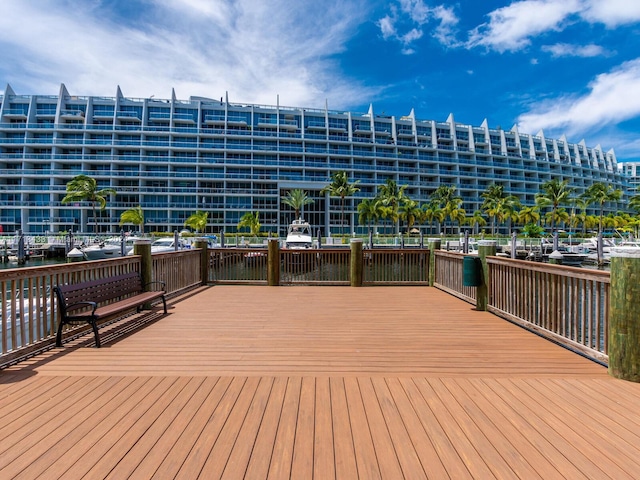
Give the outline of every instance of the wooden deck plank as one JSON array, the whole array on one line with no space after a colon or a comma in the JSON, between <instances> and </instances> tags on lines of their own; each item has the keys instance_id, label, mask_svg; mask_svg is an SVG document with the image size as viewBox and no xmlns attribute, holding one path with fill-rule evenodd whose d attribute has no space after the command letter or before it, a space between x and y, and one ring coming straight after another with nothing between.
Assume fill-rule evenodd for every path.
<instances>
[{"instance_id":1,"label":"wooden deck plank","mask_svg":"<svg viewBox=\"0 0 640 480\"><path fill-rule=\"evenodd\" d=\"M213 415L217 413L217 421L225 414L217 408L231 386L233 378L229 377L215 379L215 383L211 385L206 397L202 404L194 406L195 411L186 427L178 436L174 437L174 444L169 452L158 465L155 472L151 478L158 479L175 478L203 434L214 436L209 430L214 419ZM196 460L192 465L199 471ZM149 466L145 468L153 468Z\"/></svg>"},{"instance_id":2,"label":"wooden deck plank","mask_svg":"<svg viewBox=\"0 0 640 480\"><path fill-rule=\"evenodd\" d=\"M489 443L488 438L505 465L509 467L515 474L517 478L533 479L537 478L544 479L559 473L556 471L538 472L535 468L535 462L530 463L524 459L530 454L531 445L517 430L508 428L500 421L501 428L497 427L494 421L499 415L492 405L482 399L465 379L443 379L443 383L452 399L457 400L456 409L460 412L464 412L465 416L486 439L483 443ZM460 423L460 414L456 416ZM540 456L536 460L543 460ZM480 453L486 455L485 451Z\"/></svg>"},{"instance_id":3,"label":"wooden deck plank","mask_svg":"<svg viewBox=\"0 0 640 480\"><path fill-rule=\"evenodd\" d=\"M590 420L588 414L581 408L580 399L574 393L563 388L549 388L548 382L541 383L536 381L524 380L524 387L533 400L542 401L549 406L548 410L555 421L563 423L555 429L560 432L583 453L591 458L598 458L598 466L614 478L624 478L632 475L638 471L637 455L628 456L626 446L626 442L618 442L612 443L611 433L608 426L595 425L594 421ZM622 465L618 465L616 461L622 454L627 456ZM578 431L568 425L574 425L579 422L582 428Z\"/></svg>"},{"instance_id":4,"label":"wooden deck plank","mask_svg":"<svg viewBox=\"0 0 640 480\"><path fill-rule=\"evenodd\" d=\"M3 436L2 443L9 449L2 453L3 468L0 468L0 474L5 475L9 478L17 475L33 463L38 464L47 460L48 456L43 460L42 455L50 452L73 427L77 421L88 420L93 412L92 405L99 400L101 395L107 394L112 384L116 384L118 380L110 379L88 378L81 379L74 385L80 388L72 389L68 392L60 392L57 397L62 402L52 406L49 402L44 408L39 410L37 416L26 416L20 419L23 426ZM69 404L70 398L74 399L73 404Z\"/></svg>"},{"instance_id":5,"label":"wooden deck plank","mask_svg":"<svg viewBox=\"0 0 640 480\"><path fill-rule=\"evenodd\" d=\"M291 468L291 478L313 478L314 455L315 401L315 378L305 376L302 380L295 435L294 447Z\"/></svg>"},{"instance_id":6,"label":"wooden deck plank","mask_svg":"<svg viewBox=\"0 0 640 480\"><path fill-rule=\"evenodd\" d=\"M206 424L204 429L199 435L196 442L191 448L187 457L177 473L174 478L193 479L198 478L226 422L236 402L243 390L247 379L243 377L234 377L229 386L225 391L215 409ZM162 478L163 473L159 473L158 478Z\"/></svg>"},{"instance_id":7,"label":"wooden deck plank","mask_svg":"<svg viewBox=\"0 0 640 480\"><path fill-rule=\"evenodd\" d=\"M333 424L333 416L331 396L330 381L328 377L320 377L316 379L315 392L315 411L314 415L315 419L313 466L314 467L313 478L320 478L328 480L332 480L336 479Z\"/></svg>"},{"instance_id":8,"label":"wooden deck plank","mask_svg":"<svg viewBox=\"0 0 640 480\"><path fill-rule=\"evenodd\" d=\"M202 377L183 378L183 388L179 390L181 384L177 382L175 395L168 391L168 404L161 412L159 408L154 412L150 410L146 413L150 416L157 415L152 424L144 432L139 425L135 434L132 428L127 434L132 438L132 445L121 457L116 466L106 474L105 478L117 479L130 478L144 458L151 458L150 452L157 442L164 434L198 390L203 381ZM110 450L110 454L114 454L114 450Z\"/></svg>"},{"instance_id":9,"label":"wooden deck plank","mask_svg":"<svg viewBox=\"0 0 640 480\"><path fill-rule=\"evenodd\" d=\"M358 478L358 471L355 459L356 459L354 448L353 433L351 429L349 409L347 402L344 379L332 377L330 380L331 400L333 423L332 427L334 439L335 463L336 478L340 480L346 480Z\"/></svg>"},{"instance_id":10,"label":"wooden deck plank","mask_svg":"<svg viewBox=\"0 0 640 480\"><path fill-rule=\"evenodd\" d=\"M400 465L403 473L403 477L409 479L423 479L427 478L425 467L421 462L416 452L416 448L398 411L397 405L392 396L385 379L377 377L372 379L372 382L378 401L384 419Z\"/></svg>"},{"instance_id":11,"label":"wooden deck plank","mask_svg":"<svg viewBox=\"0 0 640 480\"><path fill-rule=\"evenodd\" d=\"M276 443L276 437L284 403L284 399L287 388L288 379L284 377L275 378L265 410L264 416L257 434L254 447L246 469L246 478L267 478L273 455L274 447Z\"/></svg>"},{"instance_id":12,"label":"wooden deck plank","mask_svg":"<svg viewBox=\"0 0 640 480\"><path fill-rule=\"evenodd\" d=\"M123 402L128 402L130 397L139 391L140 383L133 378L124 378L112 378L110 382L101 382L100 388L91 388L90 393L82 396L81 400L86 400L86 406L83 401L78 401L68 408L69 412L58 427L42 440L36 448L31 449L32 454L38 451L42 454L35 461L31 460L30 466L20 473L23 478L35 478L52 471L48 478L72 477L64 473L76 463L88 463L93 460L85 457L86 452L102 434L109 431L111 425L108 419L112 418L112 407ZM104 408L96 408L99 402L105 402ZM41 431L38 435L43 436L45 432Z\"/></svg>"},{"instance_id":13,"label":"wooden deck plank","mask_svg":"<svg viewBox=\"0 0 640 480\"><path fill-rule=\"evenodd\" d=\"M87 449L85 455L76 462L65 474L64 478L105 478L109 473L125 455L132 445L152 423L159 411L167 405L165 401L173 391L182 389L186 380L173 377L152 378L147 381L126 400L127 408L118 408L121 406L112 404L111 408L117 409L108 417L114 421L105 433L98 438L92 433L90 437L91 448Z\"/></svg>"},{"instance_id":14,"label":"wooden deck plank","mask_svg":"<svg viewBox=\"0 0 640 480\"><path fill-rule=\"evenodd\" d=\"M298 377L294 378L289 378L284 399L280 417L270 466L267 478L271 480L276 479L285 479L290 477L293 455L293 450L300 400L300 396L302 385L302 379Z\"/></svg>"},{"instance_id":15,"label":"wooden deck plank","mask_svg":"<svg viewBox=\"0 0 640 480\"><path fill-rule=\"evenodd\" d=\"M390 435L381 408L370 378L360 378L358 382L374 447L382 478L403 478L402 466L398 457L398 453Z\"/></svg>"},{"instance_id":16,"label":"wooden deck plank","mask_svg":"<svg viewBox=\"0 0 640 480\"><path fill-rule=\"evenodd\" d=\"M90 348L89 335L0 371L0 478L207 478L335 478L340 479L417 478L633 478L640 467L640 385L609 378L605 368L440 291L423 287L215 287L202 289L172 305L169 313L123 335L109 333L102 349Z\"/></svg>"},{"instance_id":17,"label":"wooden deck plank","mask_svg":"<svg viewBox=\"0 0 640 480\"><path fill-rule=\"evenodd\" d=\"M391 396L390 403L396 407L398 418L390 422L404 425L407 434L411 441L411 446L416 452L424 472L428 478L439 478L444 479L450 477L443 465L430 439L421 424L420 417L413 408L407 393L397 379L386 379L388 389Z\"/></svg>"},{"instance_id":18,"label":"wooden deck plank","mask_svg":"<svg viewBox=\"0 0 640 480\"><path fill-rule=\"evenodd\" d=\"M226 465L220 478L227 479L244 478L255 444L257 435L261 425L272 389L274 382L274 378L270 377L262 377L238 434ZM208 476L204 478L218 478L216 477Z\"/></svg>"},{"instance_id":19,"label":"wooden deck plank","mask_svg":"<svg viewBox=\"0 0 640 480\"><path fill-rule=\"evenodd\" d=\"M344 380L345 384L345 389L350 418L351 430L353 434L353 439L355 455L359 478L365 478L375 480L382 478L374 444L363 401L358 379L352 378L348 378Z\"/></svg>"},{"instance_id":20,"label":"wooden deck plank","mask_svg":"<svg viewBox=\"0 0 640 480\"><path fill-rule=\"evenodd\" d=\"M184 451L185 447L181 439L193 438L191 431L195 422L200 425L205 424L199 422L198 416L203 414L205 401L214 401L211 396L212 391L220 379L216 377L194 377L202 380L193 394L188 400L184 407L158 439L146 455L139 458L140 463L130 475L128 480L145 480L151 478L158 472L162 475L166 475L169 470L174 473L179 469L175 467L179 458L185 457L176 453L174 447L180 444L180 450Z\"/></svg>"},{"instance_id":21,"label":"wooden deck plank","mask_svg":"<svg viewBox=\"0 0 640 480\"><path fill-rule=\"evenodd\" d=\"M10 398L14 401L8 401L0 409L2 413L0 417L0 438L9 436L12 442L17 442L21 437L16 425L27 426L32 422L37 423L36 419L51 408L47 402L48 398L65 393L67 398L72 397L78 389L82 388L85 384L80 377L61 377L56 381L31 382L32 387L23 392L17 392ZM0 454L12 444L8 441L0 444ZM57 408L63 409L65 405L61 405Z\"/></svg>"},{"instance_id":22,"label":"wooden deck plank","mask_svg":"<svg viewBox=\"0 0 640 480\"><path fill-rule=\"evenodd\" d=\"M447 406L437 394L438 384L441 381L436 379L429 380L417 378L415 382L429 408L436 416L442 425L451 443L469 471L473 478L492 478L495 476L488 466L484 458L475 447L473 440L469 438L459 426L455 417L447 407Z\"/></svg>"},{"instance_id":23,"label":"wooden deck plank","mask_svg":"<svg viewBox=\"0 0 640 480\"><path fill-rule=\"evenodd\" d=\"M249 377L245 383L227 418L225 423L210 451L208 456L198 477L204 479L217 478L221 478L224 471L227 465L240 431L252 406L255 397L258 391L261 382L264 383L260 377Z\"/></svg>"},{"instance_id":24,"label":"wooden deck plank","mask_svg":"<svg viewBox=\"0 0 640 480\"><path fill-rule=\"evenodd\" d=\"M599 459L586 455L579 446L574 445L571 439L566 438L565 426L555 418L551 412L545 408L541 408L542 404L531 398L532 391L523 392L514 380L497 379L493 386L494 391L501 389L500 395L508 399L510 403L517 404L519 409L529 422L529 429L533 428L549 441L546 454L558 451L563 458L558 459L560 463L558 469L564 475L564 468L576 468L582 473L578 478L612 478L599 467Z\"/></svg>"}]
</instances>

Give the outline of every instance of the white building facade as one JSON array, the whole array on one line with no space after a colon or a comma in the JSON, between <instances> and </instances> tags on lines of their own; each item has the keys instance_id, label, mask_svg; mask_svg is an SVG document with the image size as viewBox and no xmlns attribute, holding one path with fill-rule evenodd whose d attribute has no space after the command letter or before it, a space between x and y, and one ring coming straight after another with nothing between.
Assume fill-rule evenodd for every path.
<instances>
[{"instance_id":1,"label":"white building facade","mask_svg":"<svg viewBox=\"0 0 640 480\"><path fill-rule=\"evenodd\" d=\"M7 233L21 228L27 233L70 231L118 233L120 213L140 205L144 209L147 231L172 231L182 229L185 219L198 210L209 211L209 231L234 231L243 213L259 211L262 230L282 234L294 214L280 199L293 189L304 189L315 202L304 208L304 217L323 234L342 231L340 199L320 193L335 172L346 171L351 182L358 180L360 191L346 202L346 223L360 233L365 227L357 225L357 205L363 198L372 198L389 178L407 187L405 194L424 203L439 185L456 185L468 215L480 208L483 193L490 184L503 184L505 192L516 195L524 205L533 205L541 184L555 177L568 181L578 194L595 182L604 182L626 190L625 178L618 169L615 154L583 143L569 143L566 138L546 138L542 132L535 134L489 127L486 120L476 127L455 122L452 114L445 122L417 119L413 111L402 117L375 114L372 107L365 114L306 108L230 103L227 98L213 99L192 96L189 100L124 97L118 86L115 97L78 97L70 94L62 84L58 95L17 95L8 84L0 101L0 223ZM118 192L94 221L89 203L61 204L67 182L80 173L96 178L100 188L113 188Z\"/></svg>"}]
</instances>

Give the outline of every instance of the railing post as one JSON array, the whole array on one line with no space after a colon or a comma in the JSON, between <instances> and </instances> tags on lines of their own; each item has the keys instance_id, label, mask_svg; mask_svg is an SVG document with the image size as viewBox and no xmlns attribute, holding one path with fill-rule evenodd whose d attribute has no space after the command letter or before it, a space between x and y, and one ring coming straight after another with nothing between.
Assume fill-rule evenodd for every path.
<instances>
[{"instance_id":1,"label":"railing post","mask_svg":"<svg viewBox=\"0 0 640 480\"><path fill-rule=\"evenodd\" d=\"M202 285L206 286L209 281L209 260L208 243L206 239L202 238L197 238L194 243L195 248L201 249L200 261L201 277Z\"/></svg>"},{"instance_id":2,"label":"railing post","mask_svg":"<svg viewBox=\"0 0 640 480\"><path fill-rule=\"evenodd\" d=\"M350 246L351 251L350 266L350 281L352 287L358 287L362 286L363 280L363 244L362 239L351 239Z\"/></svg>"},{"instance_id":3,"label":"railing post","mask_svg":"<svg viewBox=\"0 0 640 480\"><path fill-rule=\"evenodd\" d=\"M147 239L141 239L134 242L134 255L141 255L141 263L140 272L143 284L147 284L153 281L153 269L151 253L151 240Z\"/></svg>"},{"instance_id":4,"label":"railing post","mask_svg":"<svg viewBox=\"0 0 640 480\"><path fill-rule=\"evenodd\" d=\"M133 254L136 255L141 255L140 272L142 283L145 287L144 290L149 290L148 284L153 281L153 265L151 251L151 240L147 239L135 240ZM147 303L143 305L143 309L151 309L151 303Z\"/></svg>"},{"instance_id":5,"label":"railing post","mask_svg":"<svg viewBox=\"0 0 640 480\"><path fill-rule=\"evenodd\" d=\"M434 286L435 282L435 270L436 258L435 251L441 249L441 239L437 238L428 238L429 258L429 270L428 274L429 282L429 286Z\"/></svg>"},{"instance_id":6,"label":"railing post","mask_svg":"<svg viewBox=\"0 0 640 480\"><path fill-rule=\"evenodd\" d=\"M608 352L609 356L608 371L611 376L626 380L640 383L640 305L637 300L640 296L640 254L633 252L621 247L614 248L611 255L610 292L610 303Z\"/></svg>"},{"instance_id":7,"label":"railing post","mask_svg":"<svg viewBox=\"0 0 640 480\"><path fill-rule=\"evenodd\" d=\"M270 238L268 242L267 276L267 282L269 286L279 286L280 282L280 257L279 240L276 238Z\"/></svg>"},{"instance_id":8,"label":"railing post","mask_svg":"<svg viewBox=\"0 0 640 480\"><path fill-rule=\"evenodd\" d=\"M482 283L477 287L476 294L476 309L480 311L486 311L489 297L489 271L486 259L487 256L495 256L497 251L497 241L493 240L480 240L478 243L478 253L482 266Z\"/></svg>"}]
</instances>

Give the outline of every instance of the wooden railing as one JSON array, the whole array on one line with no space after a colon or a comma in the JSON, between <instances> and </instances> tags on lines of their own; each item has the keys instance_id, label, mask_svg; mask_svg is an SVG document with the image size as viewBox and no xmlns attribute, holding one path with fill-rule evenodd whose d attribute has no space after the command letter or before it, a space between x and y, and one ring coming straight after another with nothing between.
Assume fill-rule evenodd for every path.
<instances>
[{"instance_id":1,"label":"wooden railing","mask_svg":"<svg viewBox=\"0 0 640 480\"><path fill-rule=\"evenodd\" d=\"M322 249L288 250L280 250L281 267L280 280L280 285L293 285L297 284L314 285L349 285L350 279L350 261L351 253L349 249L341 248L324 248Z\"/></svg>"},{"instance_id":2,"label":"wooden railing","mask_svg":"<svg viewBox=\"0 0 640 480\"><path fill-rule=\"evenodd\" d=\"M429 257L430 253L428 249L373 249L364 251L363 256L364 260L363 279L363 284L368 285L429 285Z\"/></svg>"},{"instance_id":3,"label":"wooden railing","mask_svg":"<svg viewBox=\"0 0 640 480\"><path fill-rule=\"evenodd\" d=\"M463 259L465 254L440 250L436 250L435 253L436 260L435 265L435 277L434 286L447 292L472 304L476 304L476 297L477 287L463 286Z\"/></svg>"},{"instance_id":4,"label":"wooden railing","mask_svg":"<svg viewBox=\"0 0 640 480\"><path fill-rule=\"evenodd\" d=\"M152 254L152 270L154 280L160 280L165 282L165 287L169 296L194 287L200 285L202 281L200 258L201 253L199 249L184 250L173 252Z\"/></svg>"},{"instance_id":5,"label":"wooden railing","mask_svg":"<svg viewBox=\"0 0 640 480\"><path fill-rule=\"evenodd\" d=\"M487 257L489 268L489 296L487 310L510 320L606 364L608 360L608 329L610 285L610 272L492 257Z\"/></svg>"},{"instance_id":6,"label":"wooden railing","mask_svg":"<svg viewBox=\"0 0 640 480\"><path fill-rule=\"evenodd\" d=\"M326 247L320 249L280 250L280 285L350 285L350 265L351 249ZM363 252L363 285L428 285L429 249L368 249ZM225 284L267 284L268 251L263 248L219 248L209 250L210 260L210 270L209 279L212 283Z\"/></svg>"},{"instance_id":7,"label":"wooden railing","mask_svg":"<svg viewBox=\"0 0 640 480\"><path fill-rule=\"evenodd\" d=\"M208 277L210 282L221 284L267 284L267 251L263 248L216 248L214 249L209 249L209 273Z\"/></svg>"}]
</instances>

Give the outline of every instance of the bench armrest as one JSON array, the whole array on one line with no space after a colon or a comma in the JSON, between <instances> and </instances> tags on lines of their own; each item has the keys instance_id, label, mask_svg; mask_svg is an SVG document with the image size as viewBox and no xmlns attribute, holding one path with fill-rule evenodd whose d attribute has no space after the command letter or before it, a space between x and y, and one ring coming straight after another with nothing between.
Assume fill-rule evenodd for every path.
<instances>
[{"instance_id":1,"label":"bench armrest","mask_svg":"<svg viewBox=\"0 0 640 480\"><path fill-rule=\"evenodd\" d=\"M143 284L143 289L146 290L146 287L150 285L156 284L160 284L162 286L162 290L163 292L166 291L166 283L163 281L151 281L153 282L149 282L144 285Z\"/></svg>"},{"instance_id":2,"label":"bench armrest","mask_svg":"<svg viewBox=\"0 0 640 480\"><path fill-rule=\"evenodd\" d=\"M97 304L96 302L88 301L81 301L83 302L79 302L72 304L66 306L66 311L69 312L85 307L92 307L92 314L95 313L96 307L97 309Z\"/></svg>"}]
</instances>

